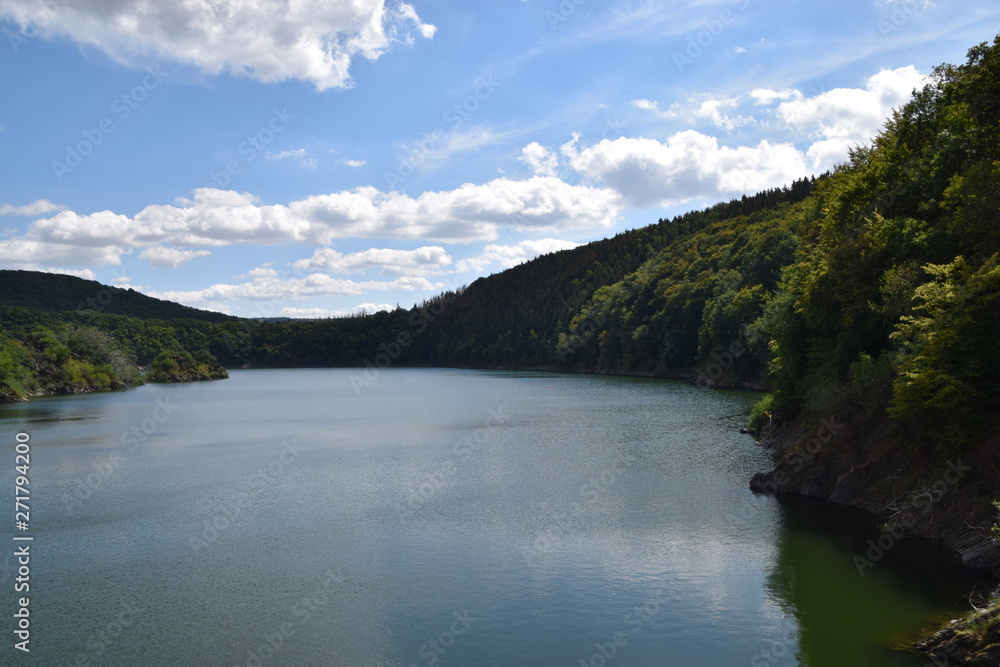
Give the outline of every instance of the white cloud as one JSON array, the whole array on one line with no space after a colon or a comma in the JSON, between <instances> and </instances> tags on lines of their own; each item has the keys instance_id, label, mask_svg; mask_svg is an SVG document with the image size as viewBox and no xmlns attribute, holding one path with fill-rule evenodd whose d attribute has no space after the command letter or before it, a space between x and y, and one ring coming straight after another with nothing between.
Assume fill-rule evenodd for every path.
<instances>
[{"instance_id":1,"label":"white cloud","mask_svg":"<svg viewBox=\"0 0 1000 667\"><path fill-rule=\"evenodd\" d=\"M119 247L123 245L138 245L127 240L133 235L132 221L126 216L106 210L82 216L72 211L63 211L50 218L33 221L29 228L29 234L45 242L94 247Z\"/></svg>"},{"instance_id":2,"label":"white cloud","mask_svg":"<svg viewBox=\"0 0 1000 667\"><path fill-rule=\"evenodd\" d=\"M795 99L781 103L777 110L778 117L795 130L808 130L816 141L807 152L815 172L830 169L847 158L848 150L853 146L866 143L878 133L892 110L908 101L913 90L924 86L929 80L911 65L893 70L884 69L866 80L864 89L840 88L831 90L810 98Z\"/></svg>"},{"instance_id":3,"label":"white cloud","mask_svg":"<svg viewBox=\"0 0 1000 667\"><path fill-rule=\"evenodd\" d=\"M186 264L195 258L212 255L209 250L180 250L173 248L161 246L153 246L141 252L140 258L147 260L152 268L177 268Z\"/></svg>"},{"instance_id":4,"label":"white cloud","mask_svg":"<svg viewBox=\"0 0 1000 667\"><path fill-rule=\"evenodd\" d=\"M288 278L269 275L256 277L246 282L235 284L219 283L203 289L188 291L148 291L150 296L199 307L239 300L279 303L286 301L318 297L345 295L358 295L372 291L433 291L445 288L444 283L433 283L422 277L401 277L391 281L354 281L335 278L321 273L314 273L305 276Z\"/></svg>"},{"instance_id":5,"label":"white cloud","mask_svg":"<svg viewBox=\"0 0 1000 667\"><path fill-rule=\"evenodd\" d=\"M269 151L264 154L265 159L270 160L282 160L288 158L300 158L299 165L304 168L315 169L318 163L317 159L312 157L306 157L307 152L305 148L297 148L283 151L279 153L274 153Z\"/></svg>"},{"instance_id":6,"label":"white cloud","mask_svg":"<svg viewBox=\"0 0 1000 667\"><path fill-rule=\"evenodd\" d=\"M572 167L594 182L603 182L619 193L628 207L639 208L674 205L698 198L715 199L787 184L807 172L802 154L790 144L773 144L763 139L757 146L742 146L735 148L720 146L717 139L692 130L673 134L665 143L650 138L623 138L603 141L581 150L576 147L577 137L562 148Z\"/></svg>"},{"instance_id":7,"label":"white cloud","mask_svg":"<svg viewBox=\"0 0 1000 667\"><path fill-rule=\"evenodd\" d=\"M676 105L672 105L671 109L667 111L662 111L659 106L659 103L655 101L646 99L637 99L630 102L631 106L644 111L648 111L667 119L672 119L677 117L675 110Z\"/></svg>"},{"instance_id":8,"label":"white cloud","mask_svg":"<svg viewBox=\"0 0 1000 667\"><path fill-rule=\"evenodd\" d=\"M703 101L694 112L695 117L709 120L712 124L721 129L731 131L738 127L755 123L752 117L726 114L724 110L737 108L740 98L727 98L725 99L711 99Z\"/></svg>"},{"instance_id":9,"label":"white cloud","mask_svg":"<svg viewBox=\"0 0 1000 667\"><path fill-rule=\"evenodd\" d=\"M115 246L94 246L59 243L23 238L0 240L0 262L7 267L35 270L42 270L39 266L47 264L62 267L93 267L121 264L121 255L127 251Z\"/></svg>"},{"instance_id":10,"label":"white cloud","mask_svg":"<svg viewBox=\"0 0 1000 667\"><path fill-rule=\"evenodd\" d=\"M487 267L493 265L503 268L508 268L535 258L541 255L575 247L580 244L569 241L550 238L535 240L528 240L512 245L488 244L478 257L461 260L456 264L456 273L473 272L481 272Z\"/></svg>"},{"instance_id":11,"label":"white cloud","mask_svg":"<svg viewBox=\"0 0 1000 667\"><path fill-rule=\"evenodd\" d=\"M274 153L268 150L264 155L264 157L269 160L279 160L291 157L304 157L306 154L306 148L299 148L297 149L292 149L283 151L279 153Z\"/></svg>"},{"instance_id":12,"label":"white cloud","mask_svg":"<svg viewBox=\"0 0 1000 667\"><path fill-rule=\"evenodd\" d=\"M69 275L89 280L96 280L96 275L91 269L81 269L77 270L61 268L46 267L48 268L35 269L43 272Z\"/></svg>"},{"instance_id":13,"label":"white cloud","mask_svg":"<svg viewBox=\"0 0 1000 667\"><path fill-rule=\"evenodd\" d=\"M652 111L659 111L659 107L657 102L646 99L639 99L631 101L631 105L635 107L643 110Z\"/></svg>"},{"instance_id":14,"label":"white cloud","mask_svg":"<svg viewBox=\"0 0 1000 667\"><path fill-rule=\"evenodd\" d=\"M794 89L783 89L779 91L768 89L759 88L751 91L750 95L755 101L756 105L771 105L776 100L799 100L803 98L803 94L799 91Z\"/></svg>"},{"instance_id":15,"label":"white cloud","mask_svg":"<svg viewBox=\"0 0 1000 667\"><path fill-rule=\"evenodd\" d=\"M519 160L527 164L537 175L550 176L556 176L556 171L558 167L558 158L554 152L536 142L532 142L522 149L522 154Z\"/></svg>"},{"instance_id":16,"label":"white cloud","mask_svg":"<svg viewBox=\"0 0 1000 667\"><path fill-rule=\"evenodd\" d=\"M444 268L452 263L452 259L441 246L427 246L409 250L375 248L345 255L331 248L318 248L311 258L296 261L292 265L295 269L310 270L320 269L334 273L364 273L371 270L376 270L385 275L427 275L440 272Z\"/></svg>"},{"instance_id":17,"label":"white cloud","mask_svg":"<svg viewBox=\"0 0 1000 667\"><path fill-rule=\"evenodd\" d=\"M48 0L8 0L0 13L25 28L32 27L46 37L65 37L100 50L119 62L129 64L137 58L151 55L189 64L213 75L225 72L271 82L294 78L312 82L319 90L349 86L351 61L360 55L374 61L395 43L413 43L415 33L429 39L434 35L435 27L422 22L410 4L380 0L354 0L350 2L242 2L235 0L212 2L148 2L144 0L75 0L71 2L52 2Z\"/></svg>"},{"instance_id":18,"label":"white cloud","mask_svg":"<svg viewBox=\"0 0 1000 667\"><path fill-rule=\"evenodd\" d=\"M350 310L333 310L322 308L306 308L284 307L278 313L279 316L298 318L316 319L344 317L358 314L362 312L371 313L382 311L392 311L395 307L389 304L362 303Z\"/></svg>"},{"instance_id":19,"label":"white cloud","mask_svg":"<svg viewBox=\"0 0 1000 667\"><path fill-rule=\"evenodd\" d=\"M613 227L619 212L618 196L610 189L568 184L552 176L536 176L526 180L496 179L483 184L465 184L453 190L424 192L416 198L397 192L383 193L371 185L329 194L315 195L286 204L263 205L253 194L207 188L197 189L191 198L182 198L169 205L150 205L131 218L107 210L83 215L69 210L32 222L22 235L0 241L0 259L23 264L41 262L74 267L120 264L120 256L135 249L142 250L146 259L168 266L203 254L183 254L179 252L238 244L268 245L292 243L328 246L338 238L384 238L463 243L496 239L501 229L538 232ZM163 245L173 250L152 250Z\"/></svg>"},{"instance_id":20,"label":"white cloud","mask_svg":"<svg viewBox=\"0 0 1000 667\"><path fill-rule=\"evenodd\" d=\"M363 160L347 159L342 159L338 161L339 164L343 164L348 167L357 168L363 167L367 165L367 161Z\"/></svg>"},{"instance_id":21,"label":"white cloud","mask_svg":"<svg viewBox=\"0 0 1000 667\"><path fill-rule=\"evenodd\" d=\"M477 150L483 147L499 143L511 136L511 132L497 132L485 126L478 125L467 127L461 126L447 132L442 129L437 129L423 135L415 141L402 145L404 156L400 159L397 170L397 177L401 180L414 170L439 166L444 163L453 155Z\"/></svg>"},{"instance_id":22,"label":"white cloud","mask_svg":"<svg viewBox=\"0 0 1000 667\"><path fill-rule=\"evenodd\" d=\"M383 311L391 311L395 310L395 306L388 304L379 304L368 302L357 305L354 312L364 312L371 313Z\"/></svg>"},{"instance_id":23,"label":"white cloud","mask_svg":"<svg viewBox=\"0 0 1000 667\"><path fill-rule=\"evenodd\" d=\"M25 205L17 206L6 204L0 204L0 215L31 216L37 216L64 210L64 206L55 204L45 199L40 199Z\"/></svg>"}]
</instances>

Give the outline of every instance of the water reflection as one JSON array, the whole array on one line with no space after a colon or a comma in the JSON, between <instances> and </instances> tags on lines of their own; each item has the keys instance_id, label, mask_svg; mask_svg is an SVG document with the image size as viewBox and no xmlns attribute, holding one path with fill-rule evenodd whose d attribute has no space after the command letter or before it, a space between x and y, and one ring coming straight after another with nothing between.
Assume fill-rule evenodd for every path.
<instances>
[{"instance_id":1,"label":"water reflection","mask_svg":"<svg viewBox=\"0 0 1000 667\"><path fill-rule=\"evenodd\" d=\"M905 646L918 638L921 632L968 609L959 602L971 589L987 590L991 582L984 575L960 566L955 559L943 550L915 539L904 538L872 566L859 568L854 556L864 557L871 540L878 540L879 532L872 515L819 501L794 497L780 497L784 520L777 539L777 559L767 584L770 593L798 625L798 663L810 667L838 667L844 665L883 667L922 667L927 659L905 650ZM942 616L942 610L952 610Z\"/></svg>"},{"instance_id":2,"label":"water reflection","mask_svg":"<svg viewBox=\"0 0 1000 667\"><path fill-rule=\"evenodd\" d=\"M841 509L750 494L746 480L771 463L771 455L737 432L757 396L736 392L710 392L675 383L618 378L421 369L387 370L359 396L347 370L235 371L227 382L142 387L112 394L60 397L0 408L9 431L31 430L33 500L46 574L33 615L49 637L34 656L42 664L152 664L423 665L608 665L768 665L924 665L887 649L961 603L963 589L951 571L904 542L860 578L851 559L873 534L870 522ZM91 634L103 629L125 602L146 610L120 639L98 654L86 652ZM295 626L269 660L260 657L284 622ZM128 445L136 427L145 436L138 447ZM169 420L157 421L158 408L170 404Z\"/></svg>"}]
</instances>

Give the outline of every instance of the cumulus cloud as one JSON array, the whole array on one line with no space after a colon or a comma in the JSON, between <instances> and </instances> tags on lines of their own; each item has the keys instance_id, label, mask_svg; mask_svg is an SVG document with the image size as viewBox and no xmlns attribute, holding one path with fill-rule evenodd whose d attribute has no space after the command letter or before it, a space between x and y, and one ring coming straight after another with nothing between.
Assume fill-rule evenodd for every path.
<instances>
[{"instance_id":1,"label":"cumulus cloud","mask_svg":"<svg viewBox=\"0 0 1000 667\"><path fill-rule=\"evenodd\" d=\"M0 215L29 216L37 216L64 210L64 206L55 204L45 199L40 199L25 205L17 206L6 204L0 204Z\"/></svg>"},{"instance_id":2,"label":"cumulus cloud","mask_svg":"<svg viewBox=\"0 0 1000 667\"><path fill-rule=\"evenodd\" d=\"M693 114L697 117L708 120L718 128L731 131L738 127L755 123L753 118L736 114L730 114L725 111L729 109L735 109L739 103L739 98L727 98L725 99L710 99L702 102Z\"/></svg>"},{"instance_id":3,"label":"cumulus cloud","mask_svg":"<svg viewBox=\"0 0 1000 667\"><path fill-rule=\"evenodd\" d=\"M186 264L197 257L210 256L211 252L207 250L180 250L173 248L162 246L156 246L145 249L140 255L141 258L147 260L152 268L177 268Z\"/></svg>"},{"instance_id":4,"label":"cumulus cloud","mask_svg":"<svg viewBox=\"0 0 1000 667\"><path fill-rule=\"evenodd\" d=\"M395 192L385 193L369 186L336 193L317 195L283 205L263 205L253 194L202 188L170 205L150 205L132 217L108 211L83 214L64 210L50 217L35 220L22 235L0 241L0 261L11 267L35 269L45 265L78 268L120 265L122 256L136 251L155 268L175 268L209 253L209 248L238 244L260 245L298 243L326 246L337 238L385 238L463 243L494 240L501 229L536 232L612 227L617 218L620 204L617 194L608 189L568 184L555 177L538 176L525 180L496 179L484 184L466 184L450 191L426 192L415 198ZM346 256L320 251L300 265L342 271L378 269L389 275L409 276L423 271L437 272L452 261L439 245L410 251L375 250ZM199 303L219 307L218 295L214 302L203 298Z\"/></svg>"},{"instance_id":5,"label":"cumulus cloud","mask_svg":"<svg viewBox=\"0 0 1000 667\"><path fill-rule=\"evenodd\" d=\"M417 35L430 39L436 28L423 22L410 4L384 0L354 0L350 2L242 2L238 0L221 0L214 2L148 2L144 0L74 0L70 2L52 2L48 0L7 0L0 14L26 29L30 26L46 37L66 37L99 50L121 63L131 63L137 57L156 56L195 66L212 75L225 72L271 82L294 78L312 82L319 90L351 86L349 67L358 55L373 61L397 43L412 43Z\"/></svg>"},{"instance_id":6,"label":"cumulus cloud","mask_svg":"<svg viewBox=\"0 0 1000 667\"><path fill-rule=\"evenodd\" d=\"M558 158L554 152L536 142L532 142L523 148L519 160L531 167L534 172L539 175L550 176L556 176L556 172L558 165Z\"/></svg>"},{"instance_id":7,"label":"cumulus cloud","mask_svg":"<svg viewBox=\"0 0 1000 667\"><path fill-rule=\"evenodd\" d=\"M115 246L88 246L44 241L35 239L17 238L0 240L0 263L9 268L17 268L29 270L42 270L43 265L52 265L58 267L89 267L119 265L126 250Z\"/></svg>"},{"instance_id":8,"label":"cumulus cloud","mask_svg":"<svg viewBox=\"0 0 1000 667\"><path fill-rule=\"evenodd\" d=\"M577 145L577 138L563 146L562 150L573 168L593 182L603 182L619 193L628 207L639 208L674 205L697 198L717 198L785 185L807 172L802 155L791 143L776 144L763 140L755 146L742 146L735 148L720 146L717 139L692 130L673 134L665 143L647 138L624 138L605 140L581 150Z\"/></svg>"},{"instance_id":9,"label":"cumulus cloud","mask_svg":"<svg viewBox=\"0 0 1000 667\"><path fill-rule=\"evenodd\" d=\"M150 205L132 217L104 210L86 215L67 210L33 222L22 236L0 241L0 258L24 262L23 257L38 257L37 261L69 266L99 266L120 263L121 254L140 249L142 257L161 267L179 265L206 252L202 249L236 244L262 245L300 243L325 246L340 238L387 238L461 243L495 240L501 228L538 231L611 228L619 215L618 195L607 189L568 184L552 176L536 176L526 180L497 179L483 184L465 184L453 190L424 192L416 198L396 192L385 193L370 186L335 193L316 195L285 204L264 205L252 194L206 188L197 189L191 198L182 198L169 205Z\"/></svg>"},{"instance_id":10,"label":"cumulus cloud","mask_svg":"<svg viewBox=\"0 0 1000 667\"><path fill-rule=\"evenodd\" d=\"M488 266L497 266L501 268L508 268L532 259L541 255L575 247L580 244L569 241L551 238L535 240L528 240L511 245L488 244L478 257L461 260L456 264L456 273L473 272L480 272Z\"/></svg>"},{"instance_id":11,"label":"cumulus cloud","mask_svg":"<svg viewBox=\"0 0 1000 667\"><path fill-rule=\"evenodd\" d=\"M296 261L292 265L295 269L310 270L324 270L333 273L359 274L374 270L386 275L426 275L440 272L445 267L452 263L452 259L441 246L426 246L410 250L375 248L345 255L331 248L321 248L316 250L311 258Z\"/></svg>"},{"instance_id":12,"label":"cumulus cloud","mask_svg":"<svg viewBox=\"0 0 1000 667\"><path fill-rule=\"evenodd\" d=\"M884 69L866 80L864 89L854 88L838 88L807 98L792 99L781 103L777 110L778 117L794 130L809 131L816 141L809 148L807 154L815 171L827 170L846 159L850 147L867 142L876 135L893 109L908 101L913 90L923 87L929 80L911 65L893 70Z\"/></svg>"},{"instance_id":13,"label":"cumulus cloud","mask_svg":"<svg viewBox=\"0 0 1000 667\"><path fill-rule=\"evenodd\" d=\"M203 289L188 291L147 291L150 296L198 307L212 307L216 304L241 300L277 303L308 298L347 295L357 295L373 291L432 291L444 288L444 283L433 283L423 277L401 277L391 281L355 281L335 278L323 273L315 273L299 277L287 277L268 274L258 276L248 281L235 284L219 283Z\"/></svg>"}]
</instances>

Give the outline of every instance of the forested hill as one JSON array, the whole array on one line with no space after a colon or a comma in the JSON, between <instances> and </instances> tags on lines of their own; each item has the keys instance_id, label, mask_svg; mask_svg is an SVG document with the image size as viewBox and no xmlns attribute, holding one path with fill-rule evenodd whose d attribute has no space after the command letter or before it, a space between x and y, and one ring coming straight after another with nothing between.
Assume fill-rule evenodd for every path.
<instances>
[{"instance_id":1,"label":"forested hill","mask_svg":"<svg viewBox=\"0 0 1000 667\"><path fill-rule=\"evenodd\" d=\"M24 307L52 312L73 311L88 311L127 315L132 317L167 320L184 318L218 322L235 319L224 314L192 308L184 305L147 296L133 290L104 285L98 282L67 275L18 270L0 270L0 305Z\"/></svg>"},{"instance_id":2,"label":"forested hill","mask_svg":"<svg viewBox=\"0 0 1000 667\"><path fill-rule=\"evenodd\" d=\"M816 188L816 179L803 178L786 187L773 189L689 213L642 228L623 232L612 238L546 255L499 273L477 280L456 296L437 326L429 332L435 343L427 360L437 364L575 367L577 358L567 358L567 349L559 341L572 320L600 288L618 283L664 249L717 224L729 227L740 226L750 217L769 214L780 207L802 201ZM660 370L652 366L621 369L648 373ZM685 360L685 371L695 365L693 357Z\"/></svg>"},{"instance_id":3,"label":"forested hill","mask_svg":"<svg viewBox=\"0 0 1000 667\"><path fill-rule=\"evenodd\" d=\"M6 381L32 364L10 365L4 376L2 345L16 345L38 356L42 339L67 341L81 329L94 328L111 335L116 347L145 367L162 351L205 353L230 367L297 366L362 366L379 358L381 346L406 336L408 345L391 362L400 365L541 366L560 369L577 363L559 348L560 334L598 289L621 280L666 246L712 225L728 224L802 200L815 190L817 180L805 178L786 187L777 188L618 234L613 238L546 255L503 272L477 280L468 288L440 295L411 309L324 320L242 319L193 308L71 276L27 271L0 271L0 381ZM694 368L695 359L685 360L685 369Z\"/></svg>"}]
</instances>

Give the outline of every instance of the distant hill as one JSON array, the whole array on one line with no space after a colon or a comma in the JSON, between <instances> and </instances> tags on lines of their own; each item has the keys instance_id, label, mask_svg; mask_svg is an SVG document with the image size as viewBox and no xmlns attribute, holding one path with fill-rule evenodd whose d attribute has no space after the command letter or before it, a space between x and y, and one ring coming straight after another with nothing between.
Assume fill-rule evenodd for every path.
<instances>
[{"instance_id":1,"label":"distant hill","mask_svg":"<svg viewBox=\"0 0 1000 667\"><path fill-rule=\"evenodd\" d=\"M238 319L224 314L198 309L144 295L132 289L123 289L68 275L22 270L0 270L0 306L15 306L51 312L78 311L93 311L99 313L125 315L138 318L167 320L186 319L220 322L232 321Z\"/></svg>"}]
</instances>

